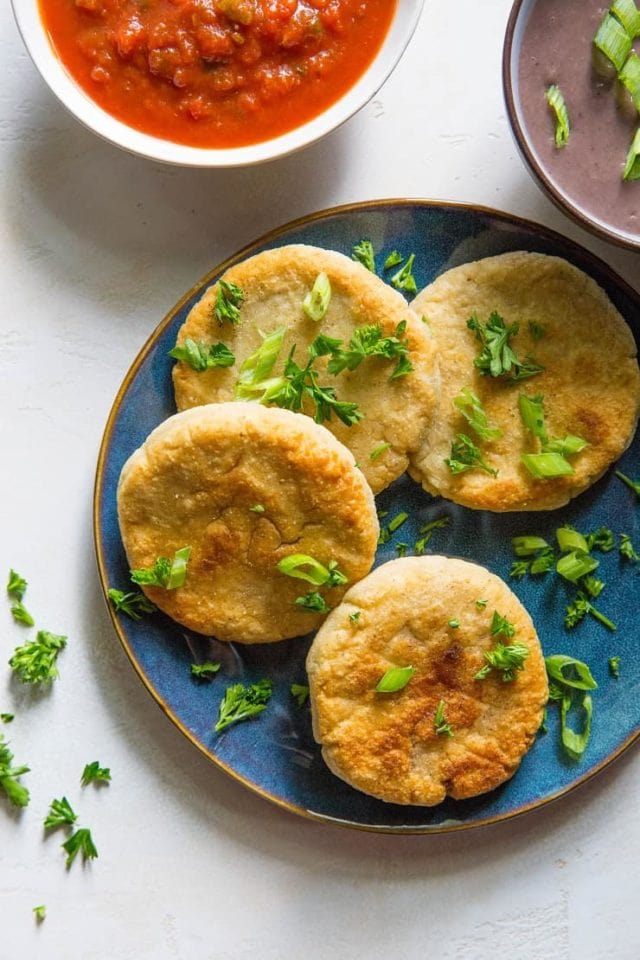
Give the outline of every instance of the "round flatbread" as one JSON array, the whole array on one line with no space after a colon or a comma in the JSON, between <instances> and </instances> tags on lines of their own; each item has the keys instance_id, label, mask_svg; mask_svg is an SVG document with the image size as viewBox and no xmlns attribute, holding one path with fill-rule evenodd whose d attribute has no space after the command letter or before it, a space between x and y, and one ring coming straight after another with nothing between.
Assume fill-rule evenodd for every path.
<instances>
[{"instance_id":1,"label":"round flatbread","mask_svg":"<svg viewBox=\"0 0 640 960\"><path fill-rule=\"evenodd\" d=\"M404 297L358 263L341 254L306 245L291 245L262 252L230 268L221 279L240 288L244 295L237 324L217 321L214 315L220 283L211 286L190 313L176 340L180 346L188 339L203 343L224 342L237 358L234 366L197 372L182 360L174 365L173 378L177 406L180 410L206 403L234 400L240 365L261 346L263 336L285 327L287 332L271 376L281 375L291 348L295 345L294 358L301 367L307 363L309 345L320 334L343 341L345 349L357 329L367 325L380 325L383 337L395 336L399 323L407 326L402 338L408 345L413 372L392 380L397 361L380 357L368 357L355 369L332 375L327 372L328 357L322 355L315 363L320 385L334 388L339 400L357 404L364 419L348 427L334 415L324 425L352 451L375 494L406 471L409 451L418 449L434 409L437 375L434 345L428 331L407 306ZM303 309L303 302L321 272L329 277L332 296L326 313L320 323L309 318ZM315 408L306 398L303 411L313 416Z\"/></svg>"},{"instance_id":2,"label":"round flatbread","mask_svg":"<svg viewBox=\"0 0 640 960\"><path fill-rule=\"evenodd\" d=\"M461 560L432 556L394 560L381 566L351 588L317 634L307 658L314 733L329 769L357 789L387 802L430 806L442 802L447 795L460 800L490 791L512 776L539 729L548 693L545 667L536 631L528 613L504 582L480 566ZM484 680L473 679L486 663L484 654L498 642L526 645L530 653L513 679L506 683L501 672L493 669ZM410 666L415 672L404 688L395 693L379 693L375 687L390 669ZM492 634L493 616L496 611L516 628L513 638ZM439 721L450 725L452 735L435 731Z\"/></svg>"},{"instance_id":3,"label":"round flatbread","mask_svg":"<svg viewBox=\"0 0 640 960\"><path fill-rule=\"evenodd\" d=\"M307 554L327 568L333 560L349 582L357 581L371 569L379 530L373 497L350 452L322 427L298 414L246 403L229 403L199 407L173 416L158 427L124 465L118 486L119 527L131 569L150 569L159 557L173 558L175 551L191 546L185 584L174 591L148 585L142 589L159 608L181 624L197 632L240 643L265 643L308 633L325 618L322 614L309 612L294 603L299 596L319 591L329 608L338 602L347 586L326 589L281 573L276 564L291 554Z\"/></svg>"},{"instance_id":4,"label":"round flatbread","mask_svg":"<svg viewBox=\"0 0 640 960\"><path fill-rule=\"evenodd\" d=\"M410 473L430 493L439 494L468 507L496 511L546 510L560 507L594 483L630 444L636 428L640 403L640 378L635 341L627 324L600 287L584 273L563 259L527 252L514 252L473 262L448 271L418 295L411 306L428 321L437 344L441 375L441 390L432 428L420 450L411 457ZM482 373L473 365L483 346L466 324L473 315L484 325L495 310L507 324L517 323L520 331L508 341L520 360L532 358L545 369L533 377L512 384ZM590 445L568 459L575 473L554 479L535 479L521 461L521 454L540 452L540 442L525 428L519 410L519 395L542 396L549 438L580 437ZM503 432L493 443L480 440L452 402L468 386L479 398L491 424ZM444 461L451 457L452 443L461 432L475 442L488 465L499 472L496 478L478 469L454 475Z\"/></svg>"}]
</instances>

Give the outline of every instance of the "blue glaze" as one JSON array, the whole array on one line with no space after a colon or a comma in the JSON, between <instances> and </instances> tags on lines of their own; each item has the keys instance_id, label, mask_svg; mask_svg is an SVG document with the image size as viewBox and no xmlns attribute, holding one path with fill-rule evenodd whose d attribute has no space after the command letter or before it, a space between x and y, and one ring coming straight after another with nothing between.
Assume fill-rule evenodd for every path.
<instances>
[{"instance_id":1,"label":"blue glaze","mask_svg":"<svg viewBox=\"0 0 640 960\"><path fill-rule=\"evenodd\" d=\"M309 705L299 709L289 692L291 682L306 683L304 661L311 637L256 647L229 645L191 633L159 613L138 624L122 616L119 621L132 658L171 717L187 729L204 752L236 773L253 788L292 809L348 824L403 831L448 829L502 819L551 799L594 772L640 732L640 659L637 655L640 571L623 565L617 551L600 557L600 576L608 582L598 606L619 625L614 635L590 618L570 632L563 627L563 612L572 592L555 576L509 583L533 616L546 654L565 652L588 662L600 687L594 693L594 720L591 741L581 763L572 762L560 751L557 709L549 707L548 735L539 737L512 780L494 792L471 801L448 801L435 808L390 806L356 791L329 773L311 736ZM524 249L563 256L591 274L601 284L639 337L640 298L583 249L543 228L488 211L438 204L389 202L340 211L289 228L248 252L293 242L311 243L350 253L353 243L366 236L373 241L380 267L391 249L416 253L415 273L419 289L451 266L509 250ZM640 543L640 506L634 494L609 472L599 483L564 509L550 513L497 515L472 511L427 495L406 476L378 497L378 508L389 510L389 518L404 509L411 517L378 552L377 564L394 558L398 541L414 545L421 524L444 514L452 518L449 527L435 532L427 551L475 560L507 580L512 559L511 536L536 532L552 542L556 527L567 522L586 532L605 524ZM105 444L103 465L97 491L98 547L109 586L127 588L128 569L119 534L116 510L116 487L122 465L156 425L175 412L168 353L189 310L216 276L212 275L172 315L139 362L116 410ZM252 682L266 675L274 680L274 696L260 720L241 723L216 736L213 730L220 700L229 682ZM209 659L222 661L223 668L212 683L199 683L190 677L190 663ZM618 465L628 475L639 476L639 436ZM617 681L608 676L608 656L621 656L621 677Z\"/></svg>"}]
</instances>

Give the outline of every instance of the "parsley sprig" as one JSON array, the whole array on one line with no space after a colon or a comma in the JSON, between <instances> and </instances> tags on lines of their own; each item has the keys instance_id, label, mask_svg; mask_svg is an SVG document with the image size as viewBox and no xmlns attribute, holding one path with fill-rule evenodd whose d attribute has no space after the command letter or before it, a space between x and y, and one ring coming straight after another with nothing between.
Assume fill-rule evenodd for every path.
<instances>
[{"instance_id":1,"label":"parsley sprig","mask_svg":"<svg viewBox=\"0 0 640 960\"><path fill-rule=\"evenodd\" d=\"M474 315L468 319L467 326L474 334L482 349L473 362L482 375L489 375L494 378L504 378L507 383L517 383L541 373L545 368L530 357L520 360L509 341L519 333L519 323L506 324L498 312L493 311L485 325Z\"/></svg>"},{"instance_id":2,"label":"parsley sprig","mask_svg":"<svg viewBox=\"0 0 640 960\"><path fill-rule=\"evenodd\" d=\"M313 343L309 349L309 359L303 368L294 360L295 344L291 349L285 364L283 376L274 379L262 397L261 402L268 403L297 412L301 411L305 401L311 404L315 422L320 423L331 420L334 415L347 426L351 426L363 418L363 414L356 403L339 400L334 387L320 384L314 364L319 354L315 353Z\"/></svg>"},{"instance_id":3,"label":"parsley sprig","mask_svg":"<svg viewBox=\"0 0 640 960\"><path fill-rule=\"evenodd\" d=\"M309 686L295 683L292 683L290 687L290 692L292 696L296 701L298 707L300 708L304 706L309 696Z\"/></svg>"},{"instance_id":4,"label":"parsley sprig","mask_svg":"<svg viewBox=\"0 0 640 960\"><path fill-rule=\"evenodd\" d=\"M483 681L494 670L502 674L502 682L512 682L515 678L517 672L524 669L524 662L530 654L529 648L525 644L515 643L506 645L500 640L496 640L493 648L484 652L485 665L475 674L474 679ZM496 611L494 611L491 626L491 635L495 638L502 636L506 639L511 639L515 637L516 631L515 625Z\"/></svg>"},{"instance_id":5,"label":"parsley sprig","mask_svg":"<svg viewBox=\"0 0 640 960\"><path fill-rule=\"evenodd\" d=\"M216 298L212 314L220 327L227 320L234 325L240 323L240 308L245 299L244 291L234 283L220 279L217 286Z\"/></svg>"},{"instance_id":6,"label":"parsley sprig","mask_svg":"<svg viewBox=\"0 0 640 960\"><path fill-rule=\"evenodd\" d=\"M13 765L14 757L2 733L0 733L0 788L5 794L11 804L18 807L26 807L29 802L29 790L17 779L31 769L25 765Z\"/></svg>"},{"instance_id":7,"label":"parsley sprig","mask_svg":"<svg viewBox=\"0 0 640 960\"><path fill-rule=\"evenodd\" d=\"M318 336L311 345L310 351L314 357L330 356L327 369L330 374L337 375L346 370L353 371L367 358L378 358L397 361L389 380L398 379L413 371L413 366L408 358L409 346L405 338L407 323L402 320L396 327L394 334L390 336L383 336L381 324L367 324L356 329L351 337L347 349L343 345L343 341L323 335Z\"/></svg>"},{"instance_id":8,"label":"parsley sprig","mask_svg":"<svg viewBox=\"0 0 640 960\"><path fill-rule=\"evenodd\" d=\"M233 724L259 716L265 710L272 695L273 685L271 679L263 679L246 687L241 683L228 687L219 706L219 717L214 730L219 733Z\"/></svg>"},{"instance_id":9,"label":"parsley sprig","mask_svg":"<svg viewBox=\"0 0 640 960\"><path fill-rule=\"evenodd\" d=\"M67 641L67 636L56 635L44 630L39 630L35 639L16 648L13 655L9 661L9 665L23 683L41 684L54 680L58 675L56 663L58 655L65 648Z\"/></svg>"},{"instance_id":10,"label":"parsley sprig","mask_svg":"<svg viewBox=\"0 0 640 960\"><path fill-rule=\"evenodd\" d=\"M459 432L452 443L450 457L445 459L445 463L453 475L458 475L475 469L479 469L494 477L498 477L498 471L490 466L484 459L479 449L469 436Z\"/></svg>"}]
</instances>

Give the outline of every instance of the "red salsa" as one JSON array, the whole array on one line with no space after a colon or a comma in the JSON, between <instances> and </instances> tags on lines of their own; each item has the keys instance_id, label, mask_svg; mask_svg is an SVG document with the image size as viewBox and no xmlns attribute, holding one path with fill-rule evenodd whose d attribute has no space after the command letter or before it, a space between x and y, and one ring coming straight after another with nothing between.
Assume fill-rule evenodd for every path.
<instances>
[{"instance_id":1,"label":"red salsa","mask_svg":"<svg viewBox=\"0 0 640 960\"><path fill-rule=\"evenodd\" d=\"M73 78L107 112L136 129L167 140L200 147L233 147L260 142L284 133L319 115L353 86L377 54L390 27L398 0L40 0L41 15L57 54Z\"/></svg>"}]
</instances>

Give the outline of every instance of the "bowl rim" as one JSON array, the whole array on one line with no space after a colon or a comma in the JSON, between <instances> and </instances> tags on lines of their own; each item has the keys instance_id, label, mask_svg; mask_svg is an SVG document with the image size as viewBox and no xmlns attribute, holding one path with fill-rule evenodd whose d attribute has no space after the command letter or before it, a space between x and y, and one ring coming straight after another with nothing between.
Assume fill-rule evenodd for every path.
<instances>
[{"instance_id":1,"label":"bowl rim","mask_svg":"<svg viewBox=\"0 0 640 960\"><path fill-rule=\"evenodd\" d=\"M98 577L104 601L117 637L136 674L161 711L196 749L213 765L254 794L291 813L319 823L376 834L409 835L431 835L453 833L482 828L509 821L542 808L573 792L607 768L640 739L640 725L609 755L570 784L548 795L517 807L505 814L498 814L470 822L448 821L437 826L395 826L358 823L328 816L282 799L245 777L205 747L174 712L150 680L135 654L108 598L109 585L106 566L106 549L102 533L101 506L104 493L106 466L118 413L126 393L157 339L175 319L176 314L200 290L209 285L235 263L251 255L263 245L275 242L290 231L333 216L363 212L392 207L422 207L430 209L465 210L495 219L513 228L519 228L565 246L568 252L578 254L584 263L598 271L632 300L640 304L640 291L636 290L607 263L587 248L556 230L529 219L487 206L464 201L411 198L386 198L342 204L304 215L270 230L227 257L198 280L170 309L150 333L130 365L114 398L106 421L96 464L92 508L93 538Z\"/></svg>"},{"instance_id":2,"label":"bowl rim","mask_svg":"<svg viewBox=\"0 0 640 960\"><path fill-rule=\"evenodd\" d=\"M502 65L503 92L510 124L518 149L534 179L556 206L579 226L601 238L625 249L635 251L640 250L640 235L636 240L599 220L593 218L585 212L581 213L577 206L573 204L567 195L556 188L532 149L529 138L523 125L520 121L514 90L513 69L513 60L515 36L525 4L528 0L514 0L507 24L503 48Z\"/></svg>"},{"instance_id":3,"label":"bowl rim","mask_svg":"<svg viewBox=\"0 0 640 960\"><path fill-rule=\"evenodd\" d=\"M282 158L315 143L344 124L374 97L398 65L417 28L426 0L399 0L389 29L376 55L365 71L343 95L317 116L299 126L276 137L253 144L235 147L213 148L186 145L145 133L112 116L90 97L69 73L58 56L40 15L39 0L11 0L13 15L22 40L33 63L44 82L60 103L78 122L105 141L132 154L154 161L176 166L208 169L250 166Z\"/></svg>"}]
</instances>

